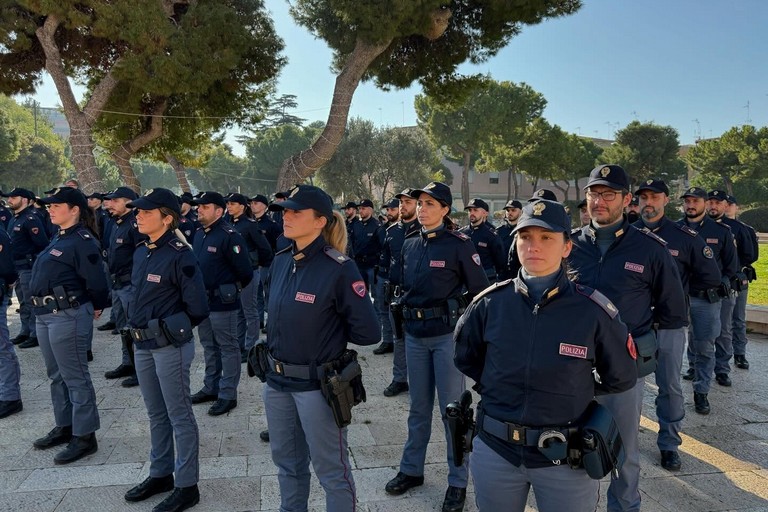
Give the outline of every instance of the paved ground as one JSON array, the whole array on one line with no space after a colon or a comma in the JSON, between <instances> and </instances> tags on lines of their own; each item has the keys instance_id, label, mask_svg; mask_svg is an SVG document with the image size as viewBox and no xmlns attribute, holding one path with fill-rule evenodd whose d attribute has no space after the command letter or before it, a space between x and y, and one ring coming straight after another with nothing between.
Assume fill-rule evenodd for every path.
<instances>
[{"instance_id":1,"label":"paved ground","mask_svg":"<svg viewBox=\"0 0 768 512\"><path fill-rule=\"evenodd\" d=\"M123 389L118 382L105 380L103 373L119 364L119 337L98 332L94 341L95 360L91 366L103 426L98 432L99 452L68 467L57 467L52 462L53 452L32 449L32 440L45 434L53 425L48 384L39 349L18 350L23 370L22 385L24 412L0 421L0 511L79 511L148 511L163 498L159 496L139 504L127 504L122 497L125 491L148 476L148 422L138 388ZM754 336L749 347L752 371L734 370L732 388L715 387L710 394L713 412L707 418L693 413L691 385L684 383L687 401L686 435L682 450L683 470L673 475L659 467L653 410L655 384L648 378L641 437L643 510L651 512L768 511L768 371L768 337ZM406 435L407 397L385 398L380 394L391 378L391 356L373 356L370 348L360 349L369 401L354 410L354 421L349 430L350 450L361 510L370 512L439 510L446 484L442 433L436 421L433 429L435 442L429 446L425 485L395 499L382 490L387 480L394 476ZM206 415L207 405L195 406L201 433L201 502L194 510L213 511L277 510L280 502L277 481L267 445L259 441L258 432L267 426L260 397L261 383L242 374L238 407L226 416L216 418ZM199 389L203 374L202 350L198 343L192 378L193 392ZM323 492L314 477L310 506L313 511L324 510ZM9 311L12 336L19 331L13 305ZM475 511L471 494L465 510ZM536 510L533 498L528 510Z\"/></svg>"}]
</instances>

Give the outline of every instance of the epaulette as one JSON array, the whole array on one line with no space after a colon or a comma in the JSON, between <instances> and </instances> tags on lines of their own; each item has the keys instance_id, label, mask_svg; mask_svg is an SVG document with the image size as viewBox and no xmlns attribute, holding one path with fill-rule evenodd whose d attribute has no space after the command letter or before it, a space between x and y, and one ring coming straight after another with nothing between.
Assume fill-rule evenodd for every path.
<instances>
[{"instance_id":1,"label":"epaulette","mask_svg":"<svg viewBox=\"0 0 768 512\"><path fill-rule=\"evenodd\" d=\"M221 224L222 229L226 232L230 234L236 233L237 231L231 225L227 225Z\"/></svg>"},{"instance_id":2,"label":"epaulette","mask_svg":"<svg viewBox=\"0 0 768 512\"><path fill-rule=\"evenodd\" d=\"M640 232L644 234L650 238L661 244L661 245L666 247L667 243L666 241L654 233L649 229L646 227L642 227L644 228L637 228Z\"/></svg>"},{"instance_id":3,"label":"epaulette","mask_svg":"<svg viewBox=\"0 0 768 512\"><path fill-rule=\"evenodd\" d=\"M350 258L342 253L331 246L325 246L324 251L325 255L337 262L337 263L342 264L345 262L350 260Z\"/></svg>"},{"instance_id":4,"label":"epaulette","mask_svg":"<svg viewBox=\"0 0 768 512\"><path fill-rule=\"evenodd\" d=\"M614 304L604 295L600 292L584 285L576 284L575 288L578 293L587 297L597 304L613 319L618 315L618 310Z\"/></svg>"},{"instance_id":5,"label":"epaulette","mask_svg":"<svg viewBox=\"0 0 768 512\"><path fill-rule=\"evenodd\" d=\"M447 232L448 233L466 242L471 240L471 238L465 234L455 230L446 230Z\"/></svg>"},{"instance_id":6,"label":"epaulette","mask_svg":"<svg viewBox=\"0 0 768 512\"><path fill-rule=\"evenodd\" d=\"M675 223L672 223L675 225L682 231L687 234L694 237L698 236L698 232L695 230L686 225L679 224Z\"/></svg>"},{"instance_id":7,"label":"epaulette","mask_svg":"<svg viewBox=\"0 0 768 512\"><path fill-rule=\"evenodd\" d=\"M86 229L81 229L76 232L84 239L89 240L93 239L93 237L91 233Z\"/></svg>"},{"instance_id":8,"label":"epaulette","mask_svg":"<svg viewBox=\"0 0 768 512\"><path fill-rule=\"evenodd\" d=\"M186 247L186 250L190 248L184 243L176 237L174 237L168 241L168 245L172 248L177 251L183 251Z\"/></svg>"},{"instance_id":9,"label":"epaulette","mask_svg":"<svg viewBox=\"0 0 768 512\"><path fill-rule=\"evenodd\" d=\"M577 236L580 233L582 229L581 227L576 227L578 228L573 228L570 233L572 237L573 236Z\"/></svg>"},{"instance_id":10,"label":"epaulette","mask_svg":"<svg viewBox=\"0 0 768 512\"><path fill-rule=\"evenodd\" d=\"M510 284L514 279L507 279L507 280L495 283L486 288L480 292L474 297L472 301L473 303L487 295Z\"/></svg>"}]
</instances>

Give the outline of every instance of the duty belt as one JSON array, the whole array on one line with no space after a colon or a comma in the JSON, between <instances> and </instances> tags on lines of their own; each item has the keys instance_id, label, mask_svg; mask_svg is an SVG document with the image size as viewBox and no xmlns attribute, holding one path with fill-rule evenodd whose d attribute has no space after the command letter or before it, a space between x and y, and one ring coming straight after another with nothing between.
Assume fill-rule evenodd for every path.
<instances>
[{"instance_id":1,"label":"duty belt","mask_svg":"<svg viewBox=\"0 0 768 512\"><path fill-rule=\"evenodd\" d=\"M308 365L297 365L285 363L277 360L272 357L271 354L267 353L267 360L270 369L279 375L287 377L308 380L317 380L317 372Z\"/></svg>"},{"instance_id":2,"label":"duty belt","mask_svg":"<svg viewBox=\"0 0 768 512\"><path fill-rule=\"evenodd\" d=\"M149 329L129 328L128 330L132 339L135 341L145 341L153 339L157 339L159 336Z\"/></svg>"},{"instance_id":3,"label":"duty belt","mask_svg":"<svg viewBox=\"0 0 768 512\"><path fill-rule=\"evenodd\" d=\"M419 308L411 308L404 305L402 314L404 319L414 319L425 320L444 317L447 313L445 307Z\"/></svg>"},{"instance_id":4,"label":"duty belt","mask_svg":"<svg viewBox=\"0 0 768 512\"><path fill-rule=\"evenodd\" d=\"M529 427L497 420L481 412L478 419L478 424L482 430L496 437L516 445L537 447L542 434L549 432L558 432L564 435L566 440L579 429L575 427Z\"/></svg>"},{"instance_id":5,"label":"duty belt","mask_svg":"<svg viewBox=\"0 0 768 512\"><path fill-rule=\"evenodd\" d=\"M83 303L89 300L85 293L81 291L74 293L65 293L57 297L55 294L51 294L43 296L31 296L29 299L33 307L45 308L52 312L60 310L79 307Z\"/></svg>"}]
</instances>

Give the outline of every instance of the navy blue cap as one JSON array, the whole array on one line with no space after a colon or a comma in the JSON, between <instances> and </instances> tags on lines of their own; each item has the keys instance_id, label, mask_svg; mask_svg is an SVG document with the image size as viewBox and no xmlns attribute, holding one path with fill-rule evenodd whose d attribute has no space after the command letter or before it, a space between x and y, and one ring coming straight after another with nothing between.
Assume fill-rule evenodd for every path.
<instances>
[{"instance_id":1,"label":"navy blue cap","mask_svg":"<svg viewBox=\"0 0 768 512\"><path fill-rule=\"evenodd\" d=\"M104 195L104 199L112 199L123 198L131 200L137 199L139 196L135 191L128 187L124 186L119 187L113 191Z\"/></svg>"},{"instance_id":2,"label":"navy blue cap","mask_svg":"<svg viewBox=\"0 0 768 512\"><path fill-rule=\"evenodd\" d=\"M88 208L86 196L78 189L71 187L60 187L53 190L52 194L45 198L39 199L39 202L44 204L65 203L82 208L81 210Z\"/></svg>"},{"instance_id":3,"label":"navy blue cap","mask_svg":"<svg viewBox=\"0 0 768 512\"><path fill-rule=\"evenodd\" d=\"M470 208L483 208L487 213L490 209L489 205L483 200L479 198L473 198L463 209L466 210Z\"/></svg>"},{"instance_id":4,"label":"navy blue cap","mask_svg":"<svg viewBox=\"0 0 768 512\"><path fill-rule=\"evenodd\" d=\"M331 222L334 218L333 211L333 200L326 192L317 187L309 185L298 185L289 191L287 199L283 202L275 203L269 206L269 210L274 211L281 211L285 209L298 210L312 209L324 216Z\"/></svg>"},{"instance_id":5,"label":"navy blue cap","mask_svg":"<svg viewBox=\"0 0 768 512\"><path fill-rule=\"evenodd\" d=\"M224 198L228 202L238 203L248 207L249 199L245 195L238 193L231 193Z\"/></svg>"},{"instance_id":6,"label":"navy blue cap","mask_svg":"<svg viewBox=\"0 0 768 512\"><path fill-rule=\"evenodd\" d=\"M702 188L698 187L691 187L685 191L680 197L682 199L688 197L695 197L699 198L708 199L708 194L706 190Z\"/></svg>"},{"instance_id":7,"label":"navy blue cap","mask_svg":"<svg viewBox=\"0 0 768 512\"><path fill-rule=\"evenodd\" d=\"M515 232L527 227L534 226L540 227L555 232L570 232L571 226L571 220L564 206L560 203L556 201L544 200L536 200L525 205L519 218L514 231Z\"/></svg>"},{"instance_id":8,"label":"navy blue cap","mask_svg":"<svg viewBox=\"0 0 768 512\"><path fill-rule=\"evenodd\" d=\"M585 189L594 185L602 185L607 186L615 190L630 190L630 180L628 175L622 167L614 164L608 165L601 165L594 168L591 172Z\"/></svg>"},{"instance_id":9,"label":"navy blue cap","mask_svg":"<svg viewBox=\"0 0 768 512\"><path fill-rule=\"evenodd\" d=\"M669 189L665 182L659 179L648 179L640 185L634 193L637 197L641 192L645 190L649 190L656 193L663 193L669 197Z\"/></svg>"},{"instance_id":10,"label":"navy blue cap","mask_svg":"<svg viewBox=\"0 0 768 512\"><path fill-rule=\"evenodd\" d=\"M86 196L88 200L89 199L98 199L103 201L104 197L104 194L96 192L94 192ZM53 191L49 192L45 192L48 193L53 193Z\"/></svg>"},{"instance_id":11,"label":"navy blue cap","mask_svg":"<svg viewBox=\"0 0 768 512\"><path fill-rule=\"evenodd\" d=\"M348 201L344 207L344 209L354 208L356 209L358 205L354 202L352 201Z\"/></svg>"},{"instance_id":12,"label":"navy blue cap","mask_svg":"<svg viewBox=\"0 0 768 512\"><path fill-rule=\"evenodd\" d=\"M363 199L359 204L358 202L357 207L369 207L373 208L374 206L373 202L369 199Z\"/></svg>"},{"instance_id":13,"label":"navy blue cap","mask_svg":"<svg viewBox=\"0 0 768 512\"><path fill-rule=\"evenodd\" d=\"M452 196L450 188L442 182L431 182L422 189L416 189L412 190L412 197L417 198L423 193L424 193L439 201L446 206L452 206Z\"/></svg>"},{"instance_id":14,"label":"navy blue cap","mask_svg":"<svg viewBox=\"0 0 768 512\"><path fill-rule=\"evenodd\" d=\"M580 208L585 208L587 205L587 199L585 198L578 203L577 208L582 209Z\"/></svg>"},{"instance_id":15,"label":"navy blue cap","mask_svg":"<svg viewBox=\"0 0 768 512\"><path fill-rule=\"evenodd\" d=\"M717 190L713 190L708 193L708 198L710 199L714 199L722 201L727 201L728 197L728 193L724 191L715 189Z\"/></svg>"},{"instance_id":16,"label":"navy blue cap","mask_svg":"<svg viewBox=\"0 0 768 512\"><path fill-rule=\"evenodd\" d=\"M274 197L277 198L287 199L289 196L291 191L290 190L288 191L279 191L274 194Z\"/></svg>"},{"instance_id":17,"label":"navy blue cap","mask_svg":"<svg viewBox=\"0 0 768 512\"><path fill-rule=\"evenodd\" d=\"M4 197L20 197L25 198L31 200L35 200L36 196L33 192L27 189L17 187L12 190L8 193L1 194Z\"/></svg>"},{"instance_id":18,"label":"navy blue cap","mask_svg":"<svg viewBox=\"0 0 768 512\"><path fill-rule=\"evenodd\" d=\"M44 194L48 195L53 194L56 189L57 188L54 188L47 190L43 192Z\"/></svg>"},{"instance_id":19,"label":"navy blue cap","mask_svg":"<svg viewBox=\"0 0 768 512\"><path fill-rule=\"evenodd\" d=\"M382 208L399 208L400 203L398 199L394 198L388 202L383 205Z\"/></svg>"},{"instance_id":20,"label":"navy blue cap","mask_svg":"<svg viewBox=\"0 0 768 512\"><path fill-rule=\"evenodd\" d=\"M170 209L180 215L180 206L178 198L172 191L164 188L156 188L147 190L142 197L136 199L126 204L127 208L135 208L145 210L151 210L163 207Z\"/></svg>"},{"instance_id":21,"label":"navy blue cap","mask_svg":"<svg viewBox=\"0 0 768 512\"><path fill-rule=\"evenodd\" d=\"M226 203L224 197L220 193L212 191L207 191L202 193L199 197L194 200L194 204L198 205L209 204L213 204L222 208L226 208Z\"/></svg>"},{"instance_id":22,"label":"navy blue cap","mask_svg":"<svg viewBox=\"0 0 768 512\"><path fill-rule=\"evenodd\" d=\"M249 200L252 202L260 202L267 206L269 205L269 201L266 196L265 196L261 194L257 194Z\"/></svg>"},{"instance_id":23,"label":"navy blue cap","mask_svg":"<svg viewBox=\"0 0 768 512\"><path fill-rule=\"evenodd\" d=\"M514 208L522 209L523 207L522 203L518 200L514 199L513 200L509 200L505 205L503 209L507 209Z\"/></svg>"},{"instance_id":24,"label":"navy blue cap","mask_svg":"<svg viewBox=\"0 0 768 512\"><path fill-rule=\"evenodd\" d=\"M728 200L727 198L728 203L733 204L738 204L738 202L735 196L731 195L728 195Z\"/></svg>"},{"instance_id":25,"label":"navy blue cap","mask_svg":"<svg viewBox=\"0 0 768 512\"><path fill-rule=\"evenodd\" d=\"M179 197L180 202L182 203L186 203L192 205L194 204L194 196L189 192L183 192Z\"/></svg>"},{"instance_id":26,"label":"navy blue cap","mask_svg":"<svg viewBox=\"0 0 768 512\"><path fill-rule=\"evenodd\" d=\"M531 198L527 201L528 203L543 199L545 200L558 202L557 198L554 192L548 189L540 189L535 192Z\"/></svg>"},{"instance_id":27,"label":"navy blue cap","mask_svg":"<svg viewBox=\"0 0 768 512\"><path fill-rule=\"evenodd\" d=\"M404 197L411 198L415 199L412 194L414 189L409 187L409 188L404 189L401 193L395 195L395 198L399 200L403 198Z\"/></svg>"},{"instance_id":28,"label":"navy blue cap","mask_svg":"<svg viewBox=\"0 0 768 512\"><path fill-rule=\"evenodd\" d=\"M629 204L631 205L635 205L635 206L639 205L639 198L635 195L633 195L631 199Z\"/></svg>"}]
</instances>

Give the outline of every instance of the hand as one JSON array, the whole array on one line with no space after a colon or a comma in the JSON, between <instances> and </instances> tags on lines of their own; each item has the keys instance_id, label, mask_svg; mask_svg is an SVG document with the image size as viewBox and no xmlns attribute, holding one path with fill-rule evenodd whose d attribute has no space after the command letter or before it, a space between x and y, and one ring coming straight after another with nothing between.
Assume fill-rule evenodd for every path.
<instances>
[{"instance_id":1,"label":"hand","mask_svg":"<svg viewBox=\"0 0 768 512\"><path fill-rule=\"evenodd\" d=\"M94 320L98 320L100 317L103 311L104 310L94 310L94 314L93 316Z\"/></svg>"}]
</instances>

